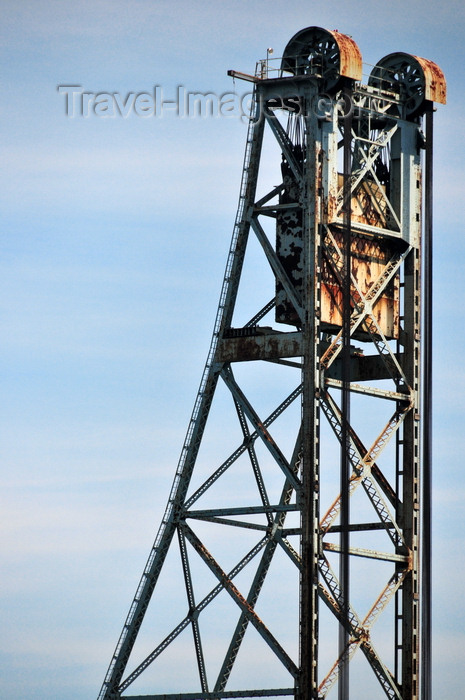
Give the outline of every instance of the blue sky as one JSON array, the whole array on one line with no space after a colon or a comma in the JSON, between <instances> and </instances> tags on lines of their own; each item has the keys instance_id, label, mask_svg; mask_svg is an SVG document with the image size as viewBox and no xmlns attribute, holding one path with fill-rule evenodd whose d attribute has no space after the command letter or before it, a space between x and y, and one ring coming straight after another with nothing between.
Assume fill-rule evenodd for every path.
<instances>
[{"instance_id":1,"label":"blue sky","mask_svg":"<svg viewBox=\"0 0 465 700\"><path fill-rule=\"evenodd\" d=\"M237 203L246 129L239 117L182 118L167 110L161 117L67 117L58 85L79 85L88 93L151 93L157 84L173 100L178 85L192 92L228 93L236 87L226 73L230 67L250 73L270 45L279 56L291 36L302 27L317 25L352 35L369 65L392 51L404 51L435 60L444 70L448 84L448 106L438 108L435 124L435 400L434 553L435 697L450 700L459 697L465 660L463 580L464 487L462 449L465 386L458 348L463 347L462 258L464 252L462 216L464 135L461 123L465 106L463 84L465 9L462 2L351 0L344 2L198 2L6 0L1 1L2 98L0 102L2 231L0 240L1 362L1 607L4 632L0 642L1 696L13 700L79 700L96 697L164 508L207 352Z\"/></svg>"}]
</instances>

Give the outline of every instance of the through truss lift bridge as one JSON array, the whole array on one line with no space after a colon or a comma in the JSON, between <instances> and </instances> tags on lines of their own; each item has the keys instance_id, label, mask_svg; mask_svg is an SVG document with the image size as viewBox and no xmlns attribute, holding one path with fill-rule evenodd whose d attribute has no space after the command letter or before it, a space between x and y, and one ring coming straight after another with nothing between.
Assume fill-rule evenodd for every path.
<instances>
[{"instance_id":1,"label":"through truss lift bridge","mask_svg":"<svg viewBox=\"0 0 465 700\"><path fill-rule=\"evenodd\" d=\"M237 214L210 349L166 510L99 695L99 699L180 700L290 696L300 700L324 700L331 692L341 700L386 697L396 700L428 700L431 696L431 280L433 104L446 102L445 76L432 61L404 53L391 53L363 74L361 54L352 37L312 26L296 33L280 58L260 60L253 75L230 71L231 76L251 82L253 93Z\"/></svg>"}]
</instances>

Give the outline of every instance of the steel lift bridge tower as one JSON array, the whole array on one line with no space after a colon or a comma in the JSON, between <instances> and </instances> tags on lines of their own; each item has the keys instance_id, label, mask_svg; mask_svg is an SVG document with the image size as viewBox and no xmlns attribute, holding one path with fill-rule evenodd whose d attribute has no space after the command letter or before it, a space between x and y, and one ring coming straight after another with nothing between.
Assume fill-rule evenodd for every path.
<instances>
[{"instance_id":1,"label":"steel lift bridge tower","mask_svg":"<svg viewBox=\"0 0 465 700\"><path fill-rule=\"evenodd\" d=\"M386 697L401 700L431 697L430 651L431 345L432 127L433 103L445 103L445 81L441 70L431 61L403 53L386 55L363 79L361 54L354 40L340 33L310 26L291 38L281 59L259 61L255 74L229 73L252 83L253 91L238 209L209 353L168 503L98 699L182 700L292 696L300 700L324 699L332 692L339 700Z\"/></svg>"}]
</instances>

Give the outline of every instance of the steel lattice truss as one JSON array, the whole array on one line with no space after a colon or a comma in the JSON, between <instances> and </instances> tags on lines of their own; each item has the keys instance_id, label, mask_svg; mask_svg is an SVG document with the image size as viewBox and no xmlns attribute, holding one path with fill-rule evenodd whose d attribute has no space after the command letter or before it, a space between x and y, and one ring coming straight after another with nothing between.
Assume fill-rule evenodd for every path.
<instances>
[{"instance_id":1,"label":"steel lattice truss","mask_svg":"<svg viewBox=\"0 0 465 700\"><path fill-rule=\"evenodd\" d=\"M404 118L399 97L373 86L351 85L350 98L359 119L348 120L336 91L322 112L311 108L322 87L317 79L299 82L259 75L254 81L254 97L248 131L239 203L210 350L163 519L98 698L216 698L288 695L324 699L356 658L366 660L355 667L371 697L414 698L418 697L419 578L419 416L421 172L418 144L421 123ZM163 573L175 560L183 591L168 627L156 626L170 604L157 599ZM172 691L144 683L149 671L163 668L165 655L190 632L177 665L171 667ZM268 141L278 148L278 184L270 187L263 146ZM150 603L156 613L142 650L136 655L136 642ZM194 687L181 693L177 682L188 667L195 669ZM277 86L282 100L298 97L299 110L275 104ZM205 450L210 420L218 438ZM347 484L340 480L341 463L348 464ZM351 168L340 173L341 151ZM257 277L258 264L264 267L264 277Z\"/></svg>"}]
</instances>

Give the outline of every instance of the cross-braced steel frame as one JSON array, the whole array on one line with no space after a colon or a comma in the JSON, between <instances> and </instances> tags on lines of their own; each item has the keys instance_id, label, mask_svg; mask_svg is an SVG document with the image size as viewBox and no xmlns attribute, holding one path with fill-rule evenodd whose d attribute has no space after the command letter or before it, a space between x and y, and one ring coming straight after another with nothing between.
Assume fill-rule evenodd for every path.
<instances>
[{"instance_id":1,"label":"cross-braced steel frame","mask_svg":"<svg viewBox=\"0 0 465 700\"><path fill-rule=\"evenodd\" d=\"M428 478L421 499L421 413L429 412L428 395L420 409L422 192L422 151L427 145L427 188L431 189L431 111L425 136L420 114L408 119L403 96L373 80L368 86L346 78L329 89L318 68L303 75L280 71L276 77L263 70L263 63L253 81L253 94L238 209L209 353L164 516L101 689L99 700L134 698L184 700L288 695L303 700L323 699L337 686L339 698L360 697L360 689L375 684L369 696L408 700L429 698L428 640L423 640L423 666L420 662L421 623L429 621L430 591L420 586L420 553L423 504L428 504ZM128 668L150 601L156 610L158 582L171 551L178 551L186 601L169 633L153 642L152 648ZM187 692L179 692L175 675L171 695L154 687L135 696L126 692L162 661L166 651L188 628L193 633L191 651L197 670L197 685ZM193 479L219 384L234 410L239 437L236 446L215 463L210 454L200 480ZM256 645L266 644L287 682L277 686L251 683L234 673L245 638L254 627ZM229 597L237 610L221 659L210 665L211 652L205 644L203 617L223 596ZM239 370L252 368L256 384L263 364L285 374L289 387L266 414L253 398ZM249 292L239 306L238 298L250 239L257 241L272 282L269 302L256 304L262 292ZM221 545L214 556L202 535L208 525L254 539L248 552L240 547L233 565L223 564ZM238 465L246 463L255 488L246 505L241 501L242 471L227 504L201 503ZM270 140L278 149L281 166L279 184L260 188L264 145ZM297 601L299 627L289 634L274 620L285 597ZM269 610L259 605L271 571L278 565L278 579ZM199 598L196 579L199 564L211 574L212 587ZM287 422L277 438L274 429L293 408L294 431ZM423 560L423 579L428 587L428 550ZM364 658L355 675L348 675L354 659ZM426 228L431 229L431 210L428 204ZM230 675L241 687L229 690ZM248 570L247 588L240 583ZM261 664L258 651L252 665ZM284 573L283 560L292 573Z\"/></svg>"}]
</instances>

